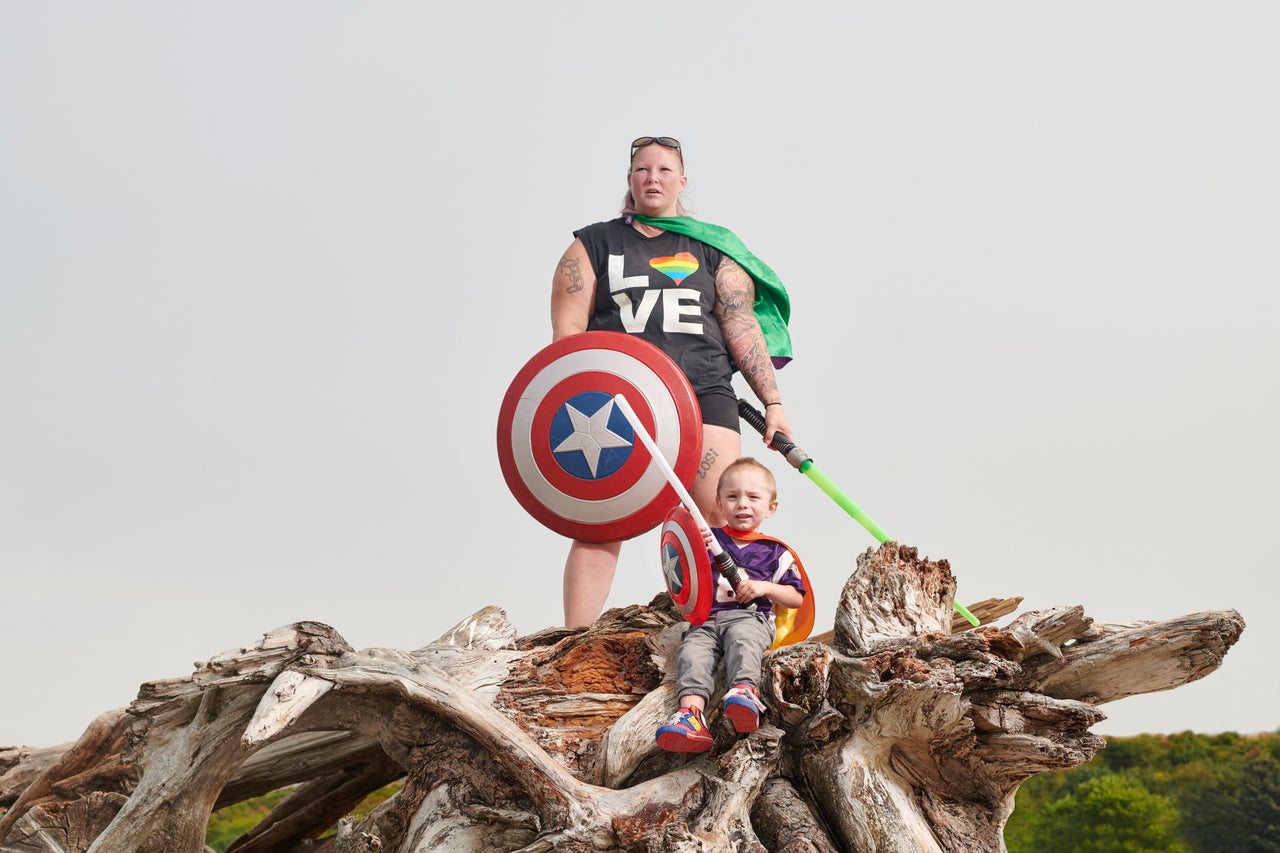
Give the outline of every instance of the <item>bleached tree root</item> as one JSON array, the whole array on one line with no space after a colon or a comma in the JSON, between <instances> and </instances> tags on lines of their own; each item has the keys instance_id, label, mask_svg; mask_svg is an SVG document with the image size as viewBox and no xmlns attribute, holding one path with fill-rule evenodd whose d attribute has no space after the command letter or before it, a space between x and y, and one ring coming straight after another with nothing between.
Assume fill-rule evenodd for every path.
<instances>
[{"instance_id":1,"label":"bleached tree root","mask_svg":"<svg viewBox=\"0 0 1280 853\"><path fill-rule=\"evenodd\" d=\"M674 657L683 629L665 595L646 606L611 611L588 630L551 629L519 638L500 609L485 608L422 649L353 649L330 627L305 621L269 632L257 643L216 656L186 678L148 683L127 711L104 714L67 750L0 752L0 853L22 851L200 853L211 810L286 786L296 786L263 823L234 843L232 851L532 853L536 851L783 851L789 853L1004 850L1002 832L1019 785L1033 774L1085 764L1104 743L1088 729L1104 717L1097 706L1134 694L1176 688L1216 669L1245 626L1235 611L1199 613L1159 622L1098 626L1078 606L1024 613L1004 628L956 623L951 604L956 585L946 562L923 559L910 547L889 543L861 555L837 605L832 633L770 654L759 686L768 710L759 731L742 738L709 706L716 747L702 756L663 754L652 735L674 705ZM364 796L396 778L404 787L362 820L342 819ZM985 620L1012 611L1019 599L993 599L970 607ZM338 835L317 840L336 820Z\"/></svg>"}]
</instances>

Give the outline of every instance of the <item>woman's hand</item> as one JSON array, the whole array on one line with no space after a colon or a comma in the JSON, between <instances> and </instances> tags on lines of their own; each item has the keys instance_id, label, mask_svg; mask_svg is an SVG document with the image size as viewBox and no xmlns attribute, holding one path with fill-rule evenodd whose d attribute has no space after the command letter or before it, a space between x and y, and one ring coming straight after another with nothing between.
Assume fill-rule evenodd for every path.
<instances>
[{"instance_id":1,"label":"woman's hand","mask_svg":"<svg viewBox=\"0 0 1280 853\"><path fill-rule=\"evenodd\" d=\"M766 405L764 409L766 427L763 439L766 446L770 445L776 432L780 432L794 443L795 437L781 403L771 405Z\"/></svg>"}]
</instances>

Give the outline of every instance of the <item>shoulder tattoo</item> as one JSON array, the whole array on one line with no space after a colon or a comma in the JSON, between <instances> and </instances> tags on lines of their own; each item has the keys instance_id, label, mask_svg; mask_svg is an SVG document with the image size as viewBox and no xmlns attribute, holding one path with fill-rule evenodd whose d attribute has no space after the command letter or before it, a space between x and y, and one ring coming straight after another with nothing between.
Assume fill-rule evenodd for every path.
<instances>
[{"instance_id":1,"label":"shoulder tattoo","mask_svg":"<svg viewBox=\"0 0 1280 853\"><path fill-rule=\"evenodd\" d=\"M735 261L726 254L716 272L716 292L721 309L725 314L730 315L751 309L754 300L753 283L744 269Z\"/></svg>"},{"instance_id":2,"label":"shoulder tattoo","mask_svg":"<svg viewBox=\"0 0 1280 853\"><path fill-rule=\"evenodd\" d=\"M560 260L557 270L566 280L565 292L570 294L582 291L585 287L585 282L581 270L580 261L566 253Z\"/></svg>"}]
</instances>

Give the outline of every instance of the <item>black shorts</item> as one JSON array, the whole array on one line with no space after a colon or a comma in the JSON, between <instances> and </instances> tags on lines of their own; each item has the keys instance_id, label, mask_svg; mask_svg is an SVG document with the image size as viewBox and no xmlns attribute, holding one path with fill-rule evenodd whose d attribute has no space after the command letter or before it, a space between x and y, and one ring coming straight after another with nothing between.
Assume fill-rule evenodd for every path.
<instances>
[{"instance_id":1,"label":"black shorts","mask_svg":"<svg viewBox=\"0 0 1280 853\"><path fill-rule=\"evenodd\" d=\"M702 420L704 425L712 425L727 428L740 433L739 419L737 398L727 394L711 392L697 397L701 412Z\"/></svg>"}]
</instances>

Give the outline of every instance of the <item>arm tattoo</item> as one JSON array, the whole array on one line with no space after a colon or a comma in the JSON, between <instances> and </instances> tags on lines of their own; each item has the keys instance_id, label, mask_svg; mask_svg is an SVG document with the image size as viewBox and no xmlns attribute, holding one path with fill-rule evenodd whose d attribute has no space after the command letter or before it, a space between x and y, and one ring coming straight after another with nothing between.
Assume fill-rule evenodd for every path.
<instances>
[{"instance_id":1,"label":"arm tattoo","mask_svg":"<svg viewBox=\"0 0 1280 853\"><path fill-rule=\"evenodd\" d=\"M581 272L580 261L566 253L561 259L558 266L558 271L563 275L568 282L564 292L570 294L582 291L586 285Z\"/></svg>"},{"instance_id":2,"label":"arm tattoo","mask_svg":"<svg viewBox=\"0 0 1280 853\"><path fill-rule=\"evenodd\" d=\"M730 354L748 384L760 399L766 399L766 394L776 394L777 388L773 368L759 323L754 314L754 283L748 274L735 262L726 256L716 273L717 302L714 312L719 322Z\"/></svg>"}]
</instances>

